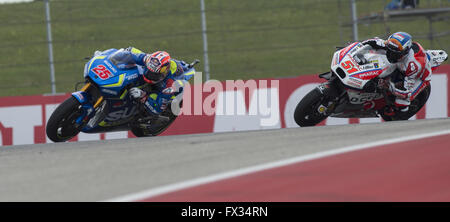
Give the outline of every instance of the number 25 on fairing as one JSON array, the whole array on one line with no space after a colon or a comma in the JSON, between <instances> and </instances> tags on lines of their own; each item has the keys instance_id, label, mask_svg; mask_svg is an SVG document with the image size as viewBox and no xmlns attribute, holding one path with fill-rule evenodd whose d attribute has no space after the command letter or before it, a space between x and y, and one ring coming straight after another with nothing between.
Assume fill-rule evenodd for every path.
<instances>
[{"instance_id":1,"label":"number 25 on fairing","mask_svg":"<svg viewBox=\"0 0 450 222\"><path fill-rule=\"evenodd\" d=\"M103 80L107 79L111 76L111 72L103 65L99 65L95 67L92 70L97 76Z\"/></svg>"}]
</instances>

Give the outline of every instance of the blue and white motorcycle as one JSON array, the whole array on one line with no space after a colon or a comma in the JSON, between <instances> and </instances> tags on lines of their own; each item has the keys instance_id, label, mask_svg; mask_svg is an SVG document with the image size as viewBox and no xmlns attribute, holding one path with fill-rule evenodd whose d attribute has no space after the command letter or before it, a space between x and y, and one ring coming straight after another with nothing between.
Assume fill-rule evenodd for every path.
<instances>
[{"instance_id":1,"label":"blue and white motorcycle","mask_svg":"<svg viewBox=\"0 0 450 222\"><path fill-rule=\"evenodd\" d=\"M168 104L168 108L159 115L155 116L148 115L141 103L135 101L130 97L128 92L131 87L138 87L148 92L152 92L152 86L144 81L142 77L143 67L135 65L122 66L128 61L123 61L117 49L111 49L103 52L96 52L92 58L85 64L84 75L85 80L83 88L79 91L72 93L71 97L67 99L56 108L47 122L46 131L48 138L55 142L62 142L67 141L76 136L79 132L90 133L96 133L116 131L126 131L130 130L136 137L153 136L158 135L168 128L177 117L170 107L172 103L177 103L181 108L182 100L182 96L178 96ZM194 65L200 61L196 60L187 66L187 71L177 77L180 80L184 80L188 81L195 73Z\"/></svg>"}]
</instances>

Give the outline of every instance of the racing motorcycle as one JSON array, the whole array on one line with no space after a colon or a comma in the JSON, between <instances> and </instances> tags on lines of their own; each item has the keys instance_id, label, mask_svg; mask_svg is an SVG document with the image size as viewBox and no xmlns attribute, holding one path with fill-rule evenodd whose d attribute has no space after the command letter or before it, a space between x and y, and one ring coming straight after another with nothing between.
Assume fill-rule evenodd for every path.
<instances>
[{"instance_id":1,"label":"racing motorcycle","mask_svg":"<svg viewBox=\"0 0 450 222\"><path fill-rule=\"evenodd\" d=\"M407 120L417 113L425 104L431 92L431 86L429 85L420 92L410 104L408 111L404 112L395 109L394 101L395 97L386 86L391 83L400 86L403 82L403 75L390 64L383 50L371 50L369 46L365 46L359 42L354 42L346 47L340 48L334 53L331 64L331 71L324 73L318 75L327 81L319 85L302 98L296 107L294 114L294 119L299 126L314 126L329 117L346 118L367 118L380 117L386 121ZM440 50L426 50L426 54L433 70L448 58L447 52ZM412 49L416 51L419 46L414 43ZM362 65L356 61L366 61ZM394 112L384 112L389 110Z\"/></svg>"},{"instance_id":2,"label":"racing motorcycle","mask_svg":"<svg viewBox=\"0 0 450 222\"><path fill-rule=\"evenodd\" d=\"M67 141L76 136L79 132L90 133L97 133L117 131L126 131L130 130L136 137L153 136L158 135L170 126L177 117L177 113L173 113L171 108L172 102L182 107L182 99L178 96L167 105L168 108L160 114L152 116L147 114L142 104L132 99L128 92L131 87L138 87L150 93L154 90L151 85L144 82L140 73L143 73L143 67L131 64L124 67L127 58L123 58L119 54L117 49L112 49L102 52L97 51L91 59L85 64L84 73L84 85L80 90L75 92L67 99L56 108L47 122L46 131L48 138L55 142L62 142ZM186 64L188 69L181 75L177 76L177 80L184 80L188 81L195 73L194 67L200 60L196 60L190 64Z\"/></svg>"}]
</instances>

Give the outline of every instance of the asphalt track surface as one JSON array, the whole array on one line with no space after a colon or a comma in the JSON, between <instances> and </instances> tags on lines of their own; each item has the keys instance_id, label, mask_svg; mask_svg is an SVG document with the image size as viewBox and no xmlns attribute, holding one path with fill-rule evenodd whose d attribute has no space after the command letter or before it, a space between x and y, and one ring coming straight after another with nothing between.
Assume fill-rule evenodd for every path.
<instances>
[{"instance_id":1,"label":"asphalt track surface","mask_svg":"<svg viewBox=\"0 0 450 222\"><path fill-rule=\"evenodd\" d=\"M123 197L136 193L200 178L300 156L335 150L340 148L402 137L450 130L450 119L419 120L368 124L360 124L254 131L157 137L69 143L26 145L0 147L0 201L92 201L125 200ZM443 138L448 141L449 134L444 134ZM406 148L403 152L408 153Z\"/></svg>"}]
</instances>

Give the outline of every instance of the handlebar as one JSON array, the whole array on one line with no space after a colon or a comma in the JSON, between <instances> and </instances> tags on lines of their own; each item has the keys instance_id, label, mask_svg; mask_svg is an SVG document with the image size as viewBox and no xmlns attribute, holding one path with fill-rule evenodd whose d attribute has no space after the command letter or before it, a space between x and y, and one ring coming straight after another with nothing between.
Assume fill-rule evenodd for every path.
<instances>
[{"instance_id":1,"label":"handlebar","mask_svg":"<svg viewBox=\"0 0 450 222\"><path fill-rule=\"evenodd\" d=\"M200 63L200 60L196 59L195 60L187 66L190 68L193 68L196 64Z\"/></svg>"}]
</instances>

